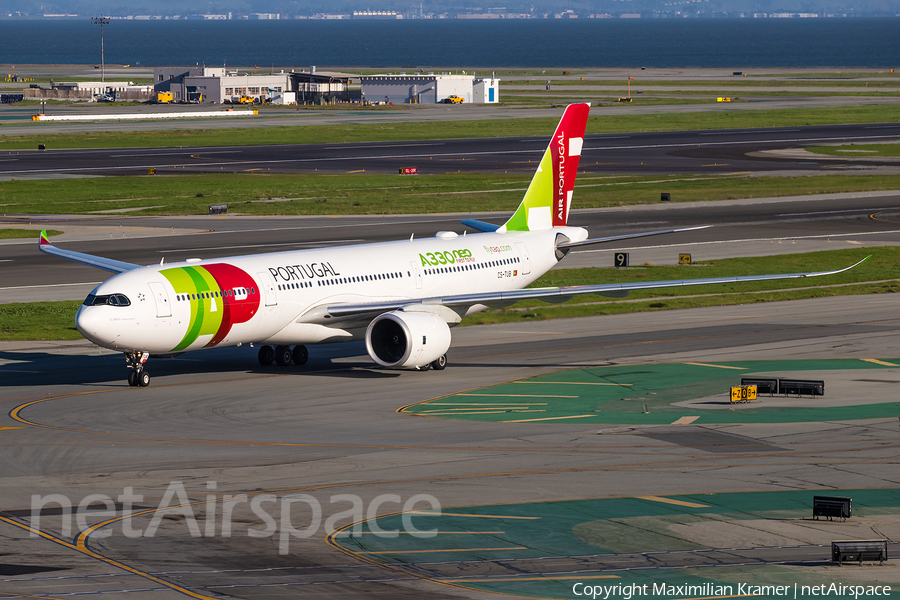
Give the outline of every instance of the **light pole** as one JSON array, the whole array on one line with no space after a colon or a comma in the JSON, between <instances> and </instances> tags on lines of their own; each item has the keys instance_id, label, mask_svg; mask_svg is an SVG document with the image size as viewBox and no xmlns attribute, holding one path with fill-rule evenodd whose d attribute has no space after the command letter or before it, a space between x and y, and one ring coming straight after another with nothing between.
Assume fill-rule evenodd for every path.
<instances>
[{"instance_id":1,"label":"light pole","mask_svg":"<svg viewBox=\"0 0 900 600\"><path fill-rule=\"evenodd\" d=\"M101 82L105 82L105 67L104 54L103 31L103 24L110 24L110 18L102 16L96 17L92 17L91 20L92 24L100 24L101 40Z\"/></svg>"}]
</instances>

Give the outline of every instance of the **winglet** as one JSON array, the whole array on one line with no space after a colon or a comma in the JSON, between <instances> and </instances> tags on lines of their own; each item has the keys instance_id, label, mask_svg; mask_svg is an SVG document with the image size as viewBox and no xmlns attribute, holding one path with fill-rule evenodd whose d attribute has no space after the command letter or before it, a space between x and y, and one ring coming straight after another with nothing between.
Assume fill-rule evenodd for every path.
<instances>
[{"instance_id":1,"label":"winglet","mask_svg":"<svg viewBox=\"0 0 900 600\"><path fill-rule=\"evenodd\" d=\"M41 246L52 245L52 244L49 240L49 236L47 232L47 230L42 230L40 236L39 242L39 246Z\"/></svg>"},{"instance_id":2,"label":"winglet","mask_svg":"<svg viewBox=\"0 0 900 600\"><path fill-rule=\"evenodd\" d=\"M850 270L860 265L870 259L873 255L870 254L862 259L856 263L847 267L829 272L823 272L818 274L824 275L828 275L842 273Z\"/></svg>"}]
</instances>

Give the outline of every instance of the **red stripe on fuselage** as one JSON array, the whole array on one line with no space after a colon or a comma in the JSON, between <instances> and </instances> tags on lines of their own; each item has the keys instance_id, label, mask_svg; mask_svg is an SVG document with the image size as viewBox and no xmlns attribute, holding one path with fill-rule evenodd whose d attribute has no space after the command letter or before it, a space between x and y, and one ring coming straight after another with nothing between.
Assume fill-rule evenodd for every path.
<instances>
[{"instance_id":1,"label":"red stripe on fuselage","mask_svg":"<svg viewBox=\"0 0 900 600\"><path fill-rule=\"evenodd\" d=\"M227 336L233 325L249 321L258 310L260 302L260 291L255 289L256 284L251 276L241 269L226 263L207 264L203 267L213 276L223 294L221 298L223 311L221 324L214 336L205 346L209 347L217 345ZM237 300L233 293L235 288L242 288L247 290L247 299Z\"/></svg>"}]
</instances>

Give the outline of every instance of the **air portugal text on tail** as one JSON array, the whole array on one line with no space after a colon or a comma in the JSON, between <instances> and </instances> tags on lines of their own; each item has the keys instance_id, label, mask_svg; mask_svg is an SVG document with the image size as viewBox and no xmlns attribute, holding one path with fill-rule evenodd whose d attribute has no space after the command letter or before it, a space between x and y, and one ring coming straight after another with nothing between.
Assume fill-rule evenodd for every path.
<instances>
[{"instance_id":1,"label":"air portugal text on tail","mask_svg":"<svg viewBox=\"0 0 900 600\"><path fill-rule=\"evenodd\" d=\"M576 104L568 107L558 125L551 142L547 148L523 200L515 214L501 229L505 231L533 231L566 226L573 195L576 176L583 145L590 104Z\"/></svg>"},{"instance_id":2,"label":"air portugal text on tail","mask_svg":"<svg viewBox=\"0 0 900 600\"><path fill-rule=\"evenodd\" d=\"M579 161L581 155L589 110L589 105L581 104L565 114L554 136L556 144L555 152L551 152L553 161L554 183L554 195L553 226L566 226L569 208L571 204Z\"/></svg>"},{"instance_id":3,"label":"air portugal text on tail","mask_svg":"<svg viewBox=\"0 0 900 600\"><path fill-rule=\"evenodd\" d=\"M42 232L38 248L43 252L115 273L91 292L74 318L79 332L95 344L123 352L130 370L127 381L134 386L148 386L150 377L145 365L151 356L170 356L202 348L259 344L258 359L261 364L302 365L308 361L307 345L363 339L370 358L382 368L426 370L446 368L452 328L466 315L493 306L507 306L521 299L540 299L557 302L586 293L620 297L632 290L688 285L815 276L841 271L546 288L525 288L555 265L574 247L696 228L673 229L588 239L588 231L568 224L578 163L583 150L589 104L575 104L567 107L519 207L503 226L467 218L462 224L480 233L462 236L445 230L432 237L371 244L230 257L145 266L59 248ZM109 240L113 253L118 240Z\"/></svg>"}]
</instances>

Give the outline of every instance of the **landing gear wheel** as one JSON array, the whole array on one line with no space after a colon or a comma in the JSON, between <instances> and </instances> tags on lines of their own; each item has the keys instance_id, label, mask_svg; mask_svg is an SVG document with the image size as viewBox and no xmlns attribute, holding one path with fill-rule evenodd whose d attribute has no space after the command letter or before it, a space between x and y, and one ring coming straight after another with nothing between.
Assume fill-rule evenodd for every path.
<instances>
[{"instance_id":1,"label":"landing gear wheel","mask_svg":"<svg viewBox=\"0 0 900 600\"><path fill-rule=\"evenodd\" d=\"M280 345L275 347L274 354L275 360L279 366L284 366L289 365L292 359L292 355L290 346Z\"/></svg>"},{"instance_id":2,"label":"landing gear wheel","mask_svg":"<svg viewBox=\"0 0 900 600\"><path fill-rule=\"evenodd\" d=\"M294 347L292 354L292 358L295 365L301 366L306 364L308 360L308 351L305 345L298 345Z\"/></svg>"},{"instance_id":3,"label":"landing gear wheel","mask_svg":"<svg viewBox=\"0 0 900 600\"><path fill-rule=\"evenodd\" d=\"M435 370L444 370L447 365L447 358L446 354L440 357L434 361L430 364L431 368Z\"/></svg>"},{"instance_id":4,"label":"landing gear wheel","mask_svg":"<svg viewBox=\"0 0 900 600\"><path fill-rule=\"evenodd\" d=\"M272 365L275 359L275 352L271 346L265 345L259 348L258 358L259 362L263 366L268 366Z\"/></svg>"},{"instance_id":5,"label":"landing gear wheel","mask_svg":"<svg viewBox=\"0 0 900 600\"><path fill-rule=\"evenodd\" d=\"M130 369L127 380L130 387L140 386L145 387L149 385L150 377L144 370L144 365L150 357L149 352L137 351L128 351L124 353L125 357L126 363Z\"/></svg>"}]
</instances>

